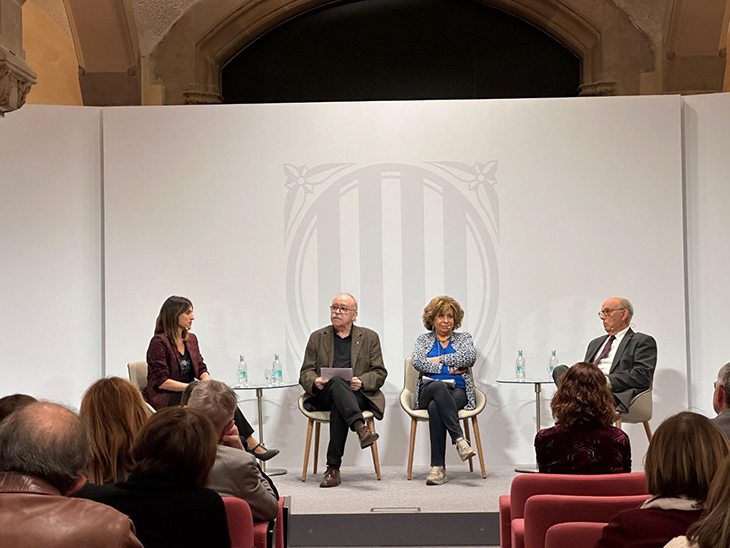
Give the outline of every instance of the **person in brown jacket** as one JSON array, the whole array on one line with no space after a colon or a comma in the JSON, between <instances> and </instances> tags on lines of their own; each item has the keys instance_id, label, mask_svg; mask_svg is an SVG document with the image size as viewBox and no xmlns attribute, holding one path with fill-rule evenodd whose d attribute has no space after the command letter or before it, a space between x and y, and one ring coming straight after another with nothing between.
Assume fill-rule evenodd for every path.
<instances>
[{"instance_id":1,"label":"person in brown jacket","mask_svg":"<svg viewBox=\"0 0 730 548\"><path fill-rule=\"evenodd\" d=\"M0 540L2 545L17 548L52 547L56 548L99 547L142 548L131 521L127 516L103 504L69 497L84 485L85 479L83 475L89 453L89 443L84 424L76 414L57 404L38 402L19 409L7 417L0 426Z\"/></svg>"},{"instance_id":2,"label":"person in brown jacket","mask_svg":"<svg viewBox=\"0 0 730 548\"><path fill-rule=\"evenodd\" d=\"M369 329L353 325L358 313L357 302L351 294L343 293L334 298L330 307L331 324L312 333L307 344L299 381L307 394L304 405L308 410L330 411L330 440L327 453L327 468L320 487L333 487L340 484L340 467L345 446L348 428L356 432L362 449L369 447L378 439L378 434L369 430L363 418L362 410L370 410L377 419L382 420L385 409L385 398L380 389L384 384L387 374L383 361L381 346L377 333ZM348 382L338 375L328 379L322 376L322 368L340 368L351 369L352 378Z\"/></svg>"}]
</instances>

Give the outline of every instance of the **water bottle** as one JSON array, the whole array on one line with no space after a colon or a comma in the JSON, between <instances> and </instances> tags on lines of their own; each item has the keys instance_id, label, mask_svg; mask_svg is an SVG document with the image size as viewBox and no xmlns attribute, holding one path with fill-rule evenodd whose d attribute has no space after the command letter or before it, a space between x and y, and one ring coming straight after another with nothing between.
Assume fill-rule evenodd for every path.
<instances>
[{"instance_id":1,"label":"water bottle","mask_svg":"<svg viewBox=\"0 0 730 548\"><path fill-rule=\"evenodd\" d=\"M559 364L558 359L556 355L556 350L552 350L548 365L548 369L551 379L555 369Z\"/></svg>"},{"instance_id":2,"label":"water bottle","mask_svg":"<svg viewBox=\"0 0 730 548\"><path fill-rule=\"evenodd\" d=\"M272 382L273 385L277 386L281 385L283 381L282 374L282 369L278 354L275 355L271 370Z\"/></svg>"},{"instance_id":3,"label":"water bottle","mask_svg":"<svg viewBox=\"0 0 730 548\"><path fill-rule=\"evenodd\" d=\"M243 387L248 386L247 365L244 359L243 355L241 355L237 367L237 382L238 386L242 386Z\"/></svg>"},{"instance_id":4,"label":"water bottle","mask_svg":"<svg viewBox=\"0 0 730 548\"><path fill-rule=\"evenodd\" d=\"M525 380L525 360L523 356L523 350L518 350L518 356L515 363L516 379L521 380Z\"/></svg>"}]
</instances>

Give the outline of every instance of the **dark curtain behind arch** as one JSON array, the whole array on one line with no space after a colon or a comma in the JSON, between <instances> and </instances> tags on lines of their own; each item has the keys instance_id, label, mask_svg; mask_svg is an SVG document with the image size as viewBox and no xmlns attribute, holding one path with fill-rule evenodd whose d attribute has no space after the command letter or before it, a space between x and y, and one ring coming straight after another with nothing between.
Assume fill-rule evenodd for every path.
<instances>
[{"instance_id":1,"label":"dark curtain behind arch","mask_svg":"<svg viewBox=\"0 0 730 548\"><path fill-rule=\"evenodd\" d=\"M275 28L244 49L222 69L222 92L227 103L261 103L375 100L458 99L576 96L580 82L580 60L564 46L542 31L520 19L473 0L358 0L332 4L306 13Z\"/></svg>"}]
</instances>

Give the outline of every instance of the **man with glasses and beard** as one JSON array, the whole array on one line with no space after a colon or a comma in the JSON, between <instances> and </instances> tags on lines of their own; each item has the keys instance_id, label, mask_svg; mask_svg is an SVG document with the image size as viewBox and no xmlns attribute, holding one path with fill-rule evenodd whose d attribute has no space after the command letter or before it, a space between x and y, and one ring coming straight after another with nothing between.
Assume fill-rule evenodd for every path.
<instances>
[{"instance_id":1,"label":"man with glasses and beard","mask_svg":"<svg viewBox=\"0 0 730 548\"><path fill-rule=\"evenodd\" d=\"M653 378L657 360L657 348L655 339L649 335L633 331L630 326L634 311L633 306L627 299L615 297L604 302L598 315L607 334L592 340L589 344L583 361L596 364L606 376L615 400L617 411L622 414L627 413L631 399L652 387ZM562 377L569 367L562 365L556 368L553 374L554 381L559 385Z\"/></svg>"},{"instance_id":2,"label":"man with glasses and beard","mask_svg":"<svg viewBox=\"0 0 730 548\"><path fill-rule=\"evenodd\" d=\"M351 294L343 293L334 298L330 307L331 325L313 332L308 341L300 374L299 382L308 395L303 405L310 411L330 411L330 438L327 454L327 468L320 487L333 487L340 484L340 467L349 428L357 433L361 448L370 447L378 438L378 434L369 430L361 412L368 409L379 421L383 418L385 407L385 398L380 390L387 376L378 335L373 330L353 325L358 313L357 301ZM327 379L322 376L321 368L352 368L352 378L348 382L338 375Z\"/></svg>"}]
</instances>

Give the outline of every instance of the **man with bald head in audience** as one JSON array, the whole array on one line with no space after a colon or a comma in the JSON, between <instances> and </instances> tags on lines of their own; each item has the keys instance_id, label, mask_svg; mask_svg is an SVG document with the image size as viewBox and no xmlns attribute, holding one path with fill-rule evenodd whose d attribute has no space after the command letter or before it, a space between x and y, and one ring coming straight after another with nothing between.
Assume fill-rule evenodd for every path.
<instances>
[{"instance_id":1,"label":"man with bald head in audience","mask_svg":"<svg viewBox=\"0 0 730 548\"><path fill-rule=\"evenodd\" d=\"M730 362L720 369L717 380L714 384L713 403L713 408L718 415L712 420L730 439Z\"/></svg>"},{"instance_id":2,"label":"man with bald head in audience","mask_svg":"<svg viewBox=\"0 0 730 548\"><path fill-rule=\"evenodd\" d=\"M0 425L0 545L16 548L50 546L56 548L99 547L142 548L141 544L136 537L133 524L127 516L103 504L69 496L80 489L85 483L83 472L86 467L90 449L86 428L77 414L57 404L37 402L26 405L10 414Z\"/></svg>"},{"instance_id":3,"label":"man with bald head in audience","mask_svg":"<svg viewBox=\"0 0 730 548\"><path fill-rule=\"evenodd\" d=\"M245 451L234 421L234 414L238 404L237 396L232 389L220 381L211 380L196 385L190 394L187 404L188 408L200 410L210 419L219 435L216 459L208 479L207 487L222 496L236 497L244 500L249 504L255 521L270 521L278 516L278 496L268 478L260 470L254 456Z\"/></svg>"},{"instance_id":4,"label":"man with bald head in audience","mask_svg":"<svg viewBox=\"0 0 730 548\"><path fill-rule=\"evenodd\" d=\"M631 400L639 394L651 388L657 361L657 349L656 342L652 336L632 330L630 326L634 313L633 305L626 298L614 297L606 300L602 305L598 315L607 334L592 340L588 345L584 361L596 364L606 376L615 400L617 411L623 414L627 413ZM562 364L554 370L553 377L558 385L568 368Z\"/></svg>"}]
</instances>

